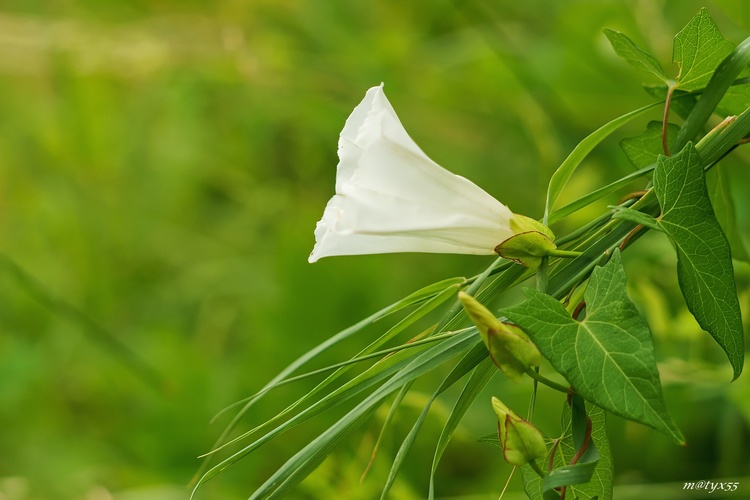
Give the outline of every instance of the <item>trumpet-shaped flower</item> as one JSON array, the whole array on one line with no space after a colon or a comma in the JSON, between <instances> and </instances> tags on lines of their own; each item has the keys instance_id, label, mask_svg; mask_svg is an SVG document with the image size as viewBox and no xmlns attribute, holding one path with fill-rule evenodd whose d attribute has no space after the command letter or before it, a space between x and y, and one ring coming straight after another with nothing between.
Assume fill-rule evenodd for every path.
<instances>
[{"instance_id":1,"label":"trumpet-shaped flower","mask_svg":"<svg viewBox=\"0 0 750 500\"><path fill-rule=\"evenodd\" d=\"M516 234L510 224L514 215L508 208L472 182L446 170L427 157L406 132L384 93L381 85L368 90L365 97L348 118L339 139L335 196L329 201L315 231L316 244L309 258L310 263L327 256L404 252L452 253L469 254L493 254L498 245Z\"/></svg>"}]
</instances>

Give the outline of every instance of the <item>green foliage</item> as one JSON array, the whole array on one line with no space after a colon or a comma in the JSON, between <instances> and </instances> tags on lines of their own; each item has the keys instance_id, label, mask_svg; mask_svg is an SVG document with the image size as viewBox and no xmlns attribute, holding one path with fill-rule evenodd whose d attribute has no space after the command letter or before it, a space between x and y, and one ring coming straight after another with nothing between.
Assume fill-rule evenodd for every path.
<instances>
[{"instance_id":1,"label":"green foliage","mask_svg":"<svg viewBox=\"0 0 750 500\"><path fill-rule=\"evenodd\" d=\"M747 41L740 44L723 63L716 56L723 48L707 12L735 42L750 28L745 5L725 0L655 3L529 2L498 4L483 2L124 2L120 0L47 2L10 0L0 7L0 131L0 424L13 432L0 433L0 497L18 500L49 498L182 499L204 453L210 452L196 498L243 498L273 477L260 491L297 498L375 499L389 483L389 498L408 500L486 494L496 499L510 470L497 450L476 445L476 437L494 430L490 396L497 396L551 436L569 383L544 360L535 382L511 383L496 369L454 298L459 288L472 294L494 313L519 301L535 272L514 264L475 257L397 255L354 258L306 265L314 223L333 188L337 132L365 88L384 81L410 135L441 164L479 184L518 213L548 217L560 248L582 256L542 263L538 282L572 314L585 293L590 274L616 247L623 247L631 298L648 319L665 396L690 446L682 449L646 426L616 418L607 418L613 461L608 460L603 409L586 403L598 456L589 484L567 485L567 497L601 495L622 499L679 496L683 479L750 476L746 375L731 384L724 352L686 310L674 269L676 258L667 237L647 234L605 207L618 201L652 221L661 212L654 194L638 199L654 169L662 138L654 133L641 146L654 160L633 173L616 143L660 116L671 91L670 120L682 128L667 138L674 156L691 140L700 156L716 218L730 241L733 258L742 258L750 211L744 138L750 130ZM619 48L659 82L652 105L638 87L640 76L599 48L603 25L631 32L659 57L651 57L618 33ZM658 64L669 59L665 42L705 3L707 8L682 32L681 83L671 89ZM586 433L579 428L563 435L545 484L562 480ZM734 263L740 305L748 303L748 267ZM522 474L514 475L504 499L523 495ZM580 479L594 461L585 455L573 469ZM728 115L739 115L713 133L707 130ZM687 53L696 40L716 49ZM421 288L417 293L384 309L382 305ZM236 402L207 425L220 408Z\"/></svg>"},{"instance_id":2,"label":"green foliage","mask_svg":"<svg viewBox=\"0 0 750 500\"><path fill-rule=\"evenodd\" d=\"M703 166L694 147L689 145L677 155L668 158L660 157L654 175L654 188L662 209L658 224L674 243L678 261L678 278L688 307L701 326L712 335L726 353L734 371L734 380L741 374L744 358L744 334L736 288L729 244L714 214L708 194Z\"/></svg>"},{"instance_id":3,"label":"green foliage","mask_svg":"<svg viewBox=\"0 0 750 500\"><path fill-rule=\"evenodd\" d=\"M670 83L662 68L654 57L641 49L631 40L625 34L609 29L605 29L604 32L613 48L616 53L636 68L643 70L649 73L668 84Z\"/></svg>"},{"instance_id":4,"label":"green foliage","mask_svg":"<svg viewBox=\"0 0 750 500\"><path fill-rule=\"evenodd\" d=\"M568 485L566 494L585 500L608 500L612 498L613 480L613 467L609 443L606 432L606 412L594 405L587 405L583 409L583 402L578 398L573 398L573 409L567 402L563 407L561 418L561 436L554 441L553 448L550 452L551 463L560 476L580 475L581 480L566 478L560 480L560 484ZM541 498L553 488L544 489L548 480L543 481L530 467L525 467L521 469L524 480L525 490L530 499ZM586 450L574 465L568 465L583 446L589 422L591 426L590 432L590 441ZM576 414L575 425L573 418Z\"/></svg>"},{"instance_id":5,"label":"green foliage","mask_svg":"<svg viewBox=\"0 0 750 500\"><path fill-rule=\"evenodd\" d=\"M724 233L729 240L733 259L740 260L747 262L750 261L750 257L739 233L735 206L731 191L730 181L726 170L722 169L711 169L706 175L706 182L710 201L716 217Z\"/></svg>"},{"instance_id":6,"label":"green foliage","mask_svg":"<svg viewBox=\"0 0 750 500\"><path fill-rule=\"evenodd\" d=\"M525 370L534 380L570 395L573 411L563 415L563 427L572 429L570 440L560 445L560 456L550 456L550 469L544 473L536 462L544 449L538 429L493 397L493 405L500 418L501 444L506 462L519 465L527 462L538 479L525 470L526 491L531 498L558 499L557 490L569 488L584 498L612 498L613 471L604 426L604 410L649 426L683 443L683 435L667 412L656 362L651 331L626 292L626 276L619 251L639 235L633 227L657 229L669 235L677 248L678 277L688 308L725 350L737 376L741 373L744 349L741 323L728 242L711 207L704 172L735 147L735 142L750 131L750 124L744 116L705 136L700 143L705 165L691 142L737 77L747 56L744 44L733 51L725 42L703 9L675 39L674 58L681 70L675 83L668 88L664 104L666 117L676 88L702 93L696 105L683 108L687 118L682 127L651 123L642 135L622 142L623 149L638 171L583 196L556 212L551 210L573 173L597 144L626 123L648 110L648 106L617 118L584 139L553 174L548 187L543 223L565 218L631 180L653 172L654 187L613 208L610 221L592 221L556 244L572 244L568 249L558 248L533 262L520 262L537 270L537 290L525 289L526 301L499 311L523 329L571 388L567 388L543 376L538 369ZM439 344L411 357L404 348L393 357L413 361L403 366L383 358L394 377L386 381L368 374L378 363L355 379L352 389L383 383L331 427L303 448L254 492L252 498L276 497L305 477L337 444L376 409L390 393L400 390L385 422L391 426L393 415L418 378L449 360L452 352L474 330L453 332L446 330L460 324L460 313L455 304L426 335L440 340ZM428 497L433 498L436 467L459 419L490 378L486 349L475 341L459 362L433 393L398 449L380 498L386 498L435 401L445 390L466 375L472 373L443 430L433 460ZM487 300L517 285L525 273L496 261L479 276L466 282L468 294L459 296L485 337L500 322L479 302L467 299L494 273L501 273L479 296ZM617 52L633 64L667 81L656 60L633 45L625 35L609 31L607 35ZM253 444L209 471L200 481L207 480L252 450ZM508 434L509 418L523 427L516 441ZM669 144L684 149L672 158L659 155ZM560 303L562 297L583 299L574 310ZM303 411L266 435L272 437L309 410ZM552 256L574 258L570 263L550 262ZM595 420L588 418L584 400L590 403ZM599 443L606 454L600 465ZM609 256L609 261L601 267L596 262ZM511 378L518 379L523 371L516 371ZM502 244L494 249L503 256ZM725 209L727 223L732 210ZM707 251L713 246L719 254Z\"/></svg>"},{"instance_id":7,"label":"green foliage","mask_svg":"<svg viewBox=\"0 0 750 500\"><path fill-rule=\"evenodd\" d=\"M564 392L573 392L573 417L562 416L572 427L572 441L560 446L560 458L553 455L549 472L542 472L532 459L530 465L539 479L523 474L530 497L557 498L557 489L578 486L579 494L589 498L611 498L613 467L609 456L599 465L598 442L607 453L609 449L603 428L604 410L659 430L680 443L685 439L666 410L649 327L629 298L619 249L634 235L628 234L636 223L668 233L678 248L678 276L689 308L728 353L737 377L741 370L741 321L737 304L728 243L712 212L703 171L735 146L727 137L740 137L748 131L744 119L728 125L723 133L708 134L701 143L709 164L703 166L692 143L671 159L660 156L662 144L680 144L689 131L703 125L738 73L739 63L728 62L712 77L717 62L711 60L722 46L711 31L711 22L702 11L676 38L675 59L682 69L676 85L704 92L698 104L686 110L686 124L680 129L651 123L642 135L622 142L626 155L639 170L552 213L553 206L575 171L595 146L619 128L650 108L642 108L609 122L581 142L554 173L548 187L544 223L566 217L635 178L654 172L654 187L633 204L615 207L610 224L591 223L567 239L578 251L561 250L553 255L576 258L570 263L549 267L548 256L535 263L539 290L525 289L526 301L500 312L523 329L553 366L571 385L570 390L531 370L526 372L538 381ZM377 384L381 384L331 427L299 451L254 492L252 498L277 497L306 477L343 438L360 426L391 393L399 391L386 421L391 426L396 410L417 379L453 357L454 342L471 349L436 389L397 451L380 498L386 498L437 397L471 370L472 374L444 428L433 459L428 496L435 498L435 470L455 426L491 376L486 351L479 343L463 344L467 332L455 332L455 340L443 340L440 335L459 324L460 312L455 305L441 318L431 334L441 342L420 354L411 354L405 349L375 365L322 400L328 405L336 405L339 393L353 396ZM300 420L318 412L314 403L283 424L272 418L259 428L278 425L259 440L209 470L200 480L201 484ZM501 273L483 292L486 300L514 286L525 273L497 262L479 276L466 282L472 294L495 272ZM634 64L659 75L658 64L620 34L607 33L616 50ZM579 320L558 300L563 295L571 296L580 286L583 290L581 306L586 318ZM700 289L702 273L717 274L717 296L708 296L710 288ZM481 329L498 321L480 303L471 302L481 311ZM519 464L526 461L524 454L507 455L507 435L503 445L506 460ZM583 398L595 406L596 424L587 417ZM612 257L603 267L596 267L598 251ZM716 246L722 253L716 258L709 258L704 246ZM716 319L728 314L732 324L717 325ZM535 437L536 427L517 417ZM731 54L744 61L743 47ZM698 82L709 85L705 90L691 87ZM685 53L692 43L697 55ZM668 90L666 106L670 101L674 86ZM305 396L287 410L305 403ZM503 415L514 414L504 405ZM572 450L575 460L564 459ZM484 369L475 368L484 360ZM731 307L722 311L720 303ZM387 380L377 373L393 377ZM476 321L475 310L469 315Z\"/></svg>"},{"instance_id":8,"label":"green foliage","mask_svg":"<svg viewBox=\"0 0 750 500\"><path fill-rule=\"evenodd\" d=\"M659 155L663 154L662 141L662 125L660 122L652 121L647 124L645 131L639 135L634 137L623 139L620 143L621 148L633 165L638 169L647 167L655 163ZM668 143L673 142L676 137L679 130L679 126L672 124L668 124L667 135L667 139Z\"/></svg>"},{"instance_id":9,"label":"green foliage","mask_svg":"<svg viewBox=\"0 0 750 500\"><path fill-rule=\"evenodd\" d=\"M675 85L684 90L697 90L706 86L720 62L733 50L733 44L724 38L706 10L702 8L699 13L676 35L674 40L673 59L680 69Z\"/></svg>"},{"instance_id":10,"label":"green foliage","mask_svg":"<svg viewBox=\"0 0 750 500\"><path fill-rule=\"evenodd\" d=\"M604 32L615 52L633 66L650 74L671 87L689 91L700 90L706 86L718 65L733 50L733 44L724 38L706 10L702 8L674 38L673 61L679 68L679 72L674 81L670 80L654 57L640 48L624 34L610 29L605 29Z\"/></svg>"},{"instance_id":11,"label":"green foliage","mask_svg":"<svg viewBox=\"0 0 750 500\"><path fill-rule=\"evenodd\" d=\"M548 187L545 209L545 217L551 222L563 217L593 202L596 198L586 197L572 208L564 207L555 213L549 215L562 191L579 165L596 146L621 127L657 105L648 105L619 117L602 126L580 142L552 175Z\"/></svg>"},{"instance_id":12,"label":"green foliage","mask_svg":"<svg viewBox=\"0 0 750 500\"><path fill-rule=\"evenodd\" d=\"M580 321L572 317L560 303L550 296L532 289L526 289L527 299L522 303L500 312L524 329L551 363L571 384L574 390L593 403L618 415L643 423L669 435L679 442L683 441L682 435L668 414L664 403L654 356L650 330L627 295L625 270L622 266L620 255L617 249L608 264L593 271L585 293L586 317Z\"/></svg>"}]
</instances>

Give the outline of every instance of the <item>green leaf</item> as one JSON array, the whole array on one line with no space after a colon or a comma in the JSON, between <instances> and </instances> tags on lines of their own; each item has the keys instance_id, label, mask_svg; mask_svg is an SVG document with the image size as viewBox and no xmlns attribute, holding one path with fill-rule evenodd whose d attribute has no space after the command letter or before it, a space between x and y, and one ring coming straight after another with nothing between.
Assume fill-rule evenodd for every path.
<instances>
[{"instance_id":1,"label":"green leaf","mask_svg":"<svg viewBox=\"0 0 750 500\"><path fill-rule=\"evenodd\" d=\"M725 39L704 7L675 37L673 51L673 60L680 68L675 87L685 90L697 90L705 87L718 65L733 50L733 44Z\"/></svg>"},{"instance_id":2,"label":"green leaf","mask_svg":"<svg viewBox=\"0 0 750 500\"><path fill-rule=\"evenodd\" d=\"M604 32L616 53L636 68L646 71L665 83L669 83L669 80L661 67L654 57L641 49L628 37L623 33L609 29L604 29Z\"/></svg>"},{"instance_id":3,"label":"green leaf","mask_svg":"<svg viewBox=\"0 0 750 500\"><path fill-rule=\"evenodd\" d=\"M639 169L649 166L655 163L659 155L663 154L662 137L662 122L652 121L647 124L646 130L637 136L624 139L620 142L620 146L632 164ZM670 144L673 142L677 135L679 130L679 126L669 123L667 129L667 137Z\"/></svg>"},{"instance_id":4,"label":"green leaf","mask_svg":"<svg viewBox=\"0 0 750 500\"><path fill-rule=\"evenodd\" d=\"M575 391L591 402L620 416L643 423L669 435L681 443L684 438L666 411L653 352L650 330L627 295L625 272L617 249L608 264L593 270L584 298L586 305L586 317L581 321L572 318L560 303L550 296L531 289L524 289L528 300L500 312L526 331L552 365L571 383Z\"/></svg>"},{"instance_id":5,"label":"green leaf","mask_svg":"<svg viewBox=\"0 0 750 500\"><path fill-rule=\"evenodd\" d=\"M592 423L591 437L598 455L594 463L594 467L588 482L567 487L566 498L578 498L582 500L611 500L613 493L613 466L609 443L606 433L606 412L595 405L586 404L586 411ZM553 468L559 471L576 470L568 465L577 452L577 448L574 444L572 424L572 414L570 406L566 402L563 407L561 418L562 438L558 446L554 451ZM530 499L543 498L543 480L528 466L524 466L521 470L525 490ZM582 461L577 465L581 471L590 468L591 462Z\"/></svg>"},{"instance_id":6,"label":"green leaf","mask_svg":"<svg viewBox=\"0 0 750 500\"><path fill-rule=\"evenodd\" d=\"M708 331L725 351L734 370L734 380L741 374L744 360L744 335L731 258L729 242L716 218L708 194L703 166L694 147L689 143L680 153L672 157L660 157L653 175L654 188L662 210L659 223L662 229L673 240L678 260L678 280L688 308L704 330Z\"/></svg>"},{"instance_id":7,"label":"green leaf","mask_svg":"<svg viewBox=\"0 0 750 500\"><path fill-rule=\"evenodd\" d=\"M717 219L722 229L729 241L733 259L750 262L750 258L738 231L736 219L736 213L733 199L731 194L730 181L725 168L712 168L706 174L706 179L709 196Z\"/></svg>"},{"instance_id":8,"label":"green leaf","mask_svg":"<svg viewBox=\"0 0 750 500\"><path fill-rule=\"evenodd\" d=\"M729 87L717 107L717 112L723 116L729 116L738 115L749 107L750 107L750 84L742 84ZM746 69L740 76L747 76L748 72Z\"/></svg>"},{"instance_id":9,"label":"green leaf","mask_svg":"<svg viewBox=\"0 0 750 500\"><path fill-rule=\"evenodd\" d=\"M745 70L750 60L750 37L741 42L720 64L703 91L700 98L687 117L681 128L675 143L670 148L674 151L679 151L702 130L716 107L734 84L739 75Z\"/></svg>"}]
</instances>

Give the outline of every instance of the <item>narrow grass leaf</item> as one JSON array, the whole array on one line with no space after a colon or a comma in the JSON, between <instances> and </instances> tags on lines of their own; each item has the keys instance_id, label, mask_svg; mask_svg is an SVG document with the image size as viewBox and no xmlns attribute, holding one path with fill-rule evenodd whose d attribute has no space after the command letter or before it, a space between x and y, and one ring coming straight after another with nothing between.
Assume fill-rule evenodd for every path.
<instances>
[{"instance_id":1,"label":"narrow grass leaf","mask_svg":"<svg viewBox=\"0 0 750 500\"><path fill-rule=\"evenodd\" d=\"M607 185L595 190L564 206L556 210L550 214L548 222L551 224L560 220L582 209L604 197L612 193L621 189L636 180L649 174L653 171L655 164L642 168L615 181Z\"/></svg>"},{"instance_id":2,"label":"narrow grass leaf","mask_svg":"<svg viewBox=\"0 0 750 500\"><path fill-rule=\"evenodd\" d=\"M345 330L335 336L339 342L353 335L373 322L409 305L424 302L421 306L407 316L366 348L351 359L355 359L369 353L410 326L419 319L456 293L460 283L465 282L464 278L452 278L435 283L416 292ZM303 396L271 419L230 441L226 441L227 437L245 413L262 397L276 387L285 383L289 379L289 375L314 357L310 356L311 350L293 363L268 383L255 395L250 398L226 428L213 447L215 451L263 430L280 421L298 407L311 399L345 372L349 366L340 368ZM332 346L328 340L312 350L317 351L315 355ZM196 476L200 476L207 467L210 456L208 454Z\"/></svg>"},{"instance_id":3,"label":"narrow grass leaf","mask_svg":"<svg viewBox=\"0 0 750 500\"><path fill-rule=\"evenodd\" d=\"M711 167L729 152L736 147L738 142L750 133L750 108L735 118L728 126L720 131L720 133L710 134L702 139L695 147L699 154L702 163L705 169Z\"/></svg>"},{"instance_id":4,"label":"narrow grass leaf","mask_svg":"<svg viewBox=\"0 0 750 500\"><path fill-rule=\"evenodd\" d=\"M461 393L456 401L439 437L433 460L430 474L429 491L428 496L429 500L434 500L435 496L434 480L436 471L443 454L461 420L483 389L491 379L498 371L496 367L489 357L486 357L482 363L475 368L466 383Z\"/></svg>"},{"instance_id":5,"label":"narrow grass leaf","mask_svg":"<svg viewBox=\"0 0 750 500\"><path fill-rule=\"evenodd\" d=\"M252 494L251 499L270 498L277 498L291 487L306 477L330 452L335 445L368 417L387 396L412 380L434 369L455 356L468 351L479 342L476 332L470 331L440 343L422 353L366 398L337 422L292 457Z\"/></svg>"},{"instance_id":6,"label":"narrow grass leaf","mask_svg":"<svg viewBox=\"0 0 750 500\"><path fill-rule=\"evenodd\" d=\"M418 434L433 403L437 398L441 394L484 360L488 359L487 351L482 343L476 345L464 356L443 381L433 394L423 409L414 425L402 443L393 462L381 494L381 500L385 499L393 484L406 456Z\"/></svg>"},{"instance_id":7,"label":"narrow grass leaf","mask_svg":"<svg viewBox=\"0 0 750 500\"><path fill-rule=\"evenodd\" d=\"M365 469L361 477L360 482L363 482L373 464L383 438L386 432L399 408L401 403L413 384L412 382L406 384L401 388L391 404L389 411L384 421L372 452L370 460Z\"/></svg>"},{"instance_id":8,"label":"narrow grass leaf","mask_svg":"<svg viewBox=\"0 0 750 500\"><path fill-rule=\"evenodd\" d=\"M644 114L650 110L663 105L658 102L643 107L621 116L607 123L582 140L574 149L558 168L552 176L548 186L545 208L545 218L548 217L561 192L576 169L587 155L593 150L593 148L618 129L633 119Z\"/></svg>"}]
</instances>

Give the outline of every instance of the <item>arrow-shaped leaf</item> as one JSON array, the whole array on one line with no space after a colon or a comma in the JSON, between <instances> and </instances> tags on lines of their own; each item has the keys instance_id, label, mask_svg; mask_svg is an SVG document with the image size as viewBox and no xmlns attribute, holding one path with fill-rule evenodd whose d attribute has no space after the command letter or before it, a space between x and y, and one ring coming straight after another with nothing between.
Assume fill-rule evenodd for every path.
<instances>
[{"instance_id":1,"label":"arrow-shaped leaf","mask_svg":"<svg viewBox=\"0 0 750 500\"><path fill-rule=\"evenodd\" d=\"M697 90L705 87L719 63L733 50L734 45L723 37L705 7L675 36L673 48L673 61L679 66L680 70L675 87L685 90Z\"/></svg>"},{"instance_id":2,"label":"arrow-shaped leaf","mask_svg":"<svg viewBox=\"0 0 750 500\"><path fill-rule=\"evenodd\" d=\"M532 289L525 289L527 301L500 312L525 330L548 360L571 384L576 391L589 401L620 416L643 423L669 435L682 443L683 437L666 411L653 352L650 330L627 295L625 272L617 249L608 264L593 271L584 297L587 313L585 319L579 321L571 317L560 303L550 296Z\"/></svg>"},{"instance_id":3,"label":"arrow-shaped leaf","mask_svg":"<svg viewBox=\"0 0 750 500\"><path fill-rule=\"evenodd\" d=\"M668 79L660 65L655 58L648 53L641 49L628 37L623 33L609 29L604 29L604 32L616 53L636 68L650 73L658 79L665 83L670 83Z\"/></svg>"},{"instance_id":4,"label":"arrow-shaped leaf","mask_svg":"<svg viewBox=\"0 0 750 500\"><path fill-rule=\"evenodd\" d=\"M620 141L620 146L632 164L638 169L646 167L655 163L659 155L663 153L662 138L662 122L651 121L647 125L646 130L637 136L624 139ZM668 143L672 143L677 136L679 129L678 125L668 124L667 133Z\"/></svg>"},{"instance_id":5,"label":"arrow-shaped leaf","mask_svg":"<svg viewBox=\"0 0 750 500\"><path fill-rule=\"evenodd\" d=\"M678 260L677 268L679 283L688 308L702 328L710 333L726 353L733 368L735 380L742 371L744 359L744 335L731 258L729 243L716 218L709 198L703 166L693 145L689 143L680 153L672 157L659 157L653 177L654 188L662 210L658 224L674 243Z\"/></svg>"}]
</instances>

